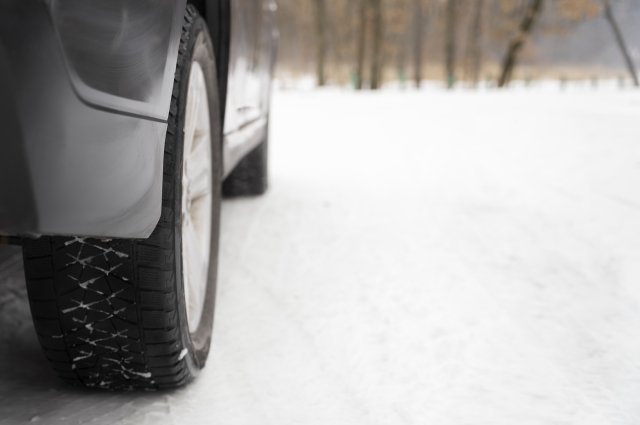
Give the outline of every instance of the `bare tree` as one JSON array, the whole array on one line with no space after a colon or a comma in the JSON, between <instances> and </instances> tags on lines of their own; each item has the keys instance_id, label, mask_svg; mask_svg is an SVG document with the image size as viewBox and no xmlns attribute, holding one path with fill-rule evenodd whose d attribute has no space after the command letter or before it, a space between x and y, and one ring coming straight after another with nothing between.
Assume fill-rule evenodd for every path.
<instances>
[{"instance_id":1,"label":"bare tree","mask_svg":"<svg viewBox=\"0 0 640 425\"><path fill-rule=\"evenodd\" d=\"M529 37L542 11L544 0L531 0L527 8L516 35L510 42L505 56L503 62L501 74L498 81L498 87L505 87L510 81L518 60L519 55L525 43Z\"/></svg>"},{"instance_id":2,"label":"bare tree","mask_svg":"<svg viewBox=\"0 0 640 425\"><path fill-rule=\"evenodd\" d=\"M368 0L359 0L359 20L357 40L355 86L356 90L362 90L364 83L364 64L366 47L367 31L367 12L368 8L367 6Z\"/></svg>"},{"instance_id":3,"label":"bare tree","mask_svg":"<svg viewBox=\"0 0 640 425\"><path fill-rule=\"evenodd\" d=\"M424 32L424 16L422 0L413 0L413 51L414 73L414 79L416 87L420 87L423 77L423 54L424 46L423 48Z\"/></svg>"},{"instance_id":4,"label":"bare tree","mask_svg":"<svg viewBox=\"0 0 640 425\"><path fill-rule=\"evenodd\" d=\"M451 89L455 85L456 77L456 47L457 25L457 6L458 0L448 0L446 6L445 43L445 75L447 87Z\"/></svg>"},{"instance_id":5,"label":"bare tree","mask_svg":"<svg viewBox=\"0 0 640 425\"><path fill-rule=\"evenodd\" d=\"M467 76L473 84L475 88L478 84L482 70L483 54L483 22L484 8L485 4L484 0L476 0L470 29L467 43L468 49L468 69Z\"/></svg>"},{"instance_id":6,"label":"bare tree","mask_svg":"<svg viewBox=\"0 0 640 425\"><path fill-rule=\"evenodd\" d=\"M316 65L317 85L321 87L325 85L326 81L325 67L327 48L327 33L326 29L327 25L326 4L325 0L314 0L315 12L316 34L317 52Z\"/></svg>"},{"instance_id":7,"label":"bare tree","mask_svg":"<svg viewBox=\"0 0 640 425\"><path fill-rule=\"evenodd\" d=\"M615 17L609 0L602 0L603 2L605 16L610 25L616 39L619 48L624 58L627 67L635 86L639 88L640 84L634 63L629 52L620 28Z\"/></svg>"},{"instance_id":8,"label":"bare tree","mask_svg":"<svg viewBox=\"0 0 640 425\"><path fill-rule=\"evenodd\" d=\"M380 87L382 78L382 63L383 27L383 21L382 0L370 0L370 3L372 11L372 43L371 66L371 89L375 90Z\"/></svg>"}]
</instances>

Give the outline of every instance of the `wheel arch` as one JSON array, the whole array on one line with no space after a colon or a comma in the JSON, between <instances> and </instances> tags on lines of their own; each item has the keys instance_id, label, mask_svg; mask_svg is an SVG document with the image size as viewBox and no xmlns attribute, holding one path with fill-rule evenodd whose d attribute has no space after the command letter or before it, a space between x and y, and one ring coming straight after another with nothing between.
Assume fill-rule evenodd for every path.
<instances>
[{"instance_id":1,"label":"wheel arch","mask_svg":"<svg viewBox=\"0 0 640 425\"><path fill-rule=\"evenodd\" d=\"M225 116L229 67L229 58L231 35L231 0L188 0L188 3L196 7L201 15L206 21L214 44L220 99L221 118L223 123Z\"/></svg>"}]
</instances>

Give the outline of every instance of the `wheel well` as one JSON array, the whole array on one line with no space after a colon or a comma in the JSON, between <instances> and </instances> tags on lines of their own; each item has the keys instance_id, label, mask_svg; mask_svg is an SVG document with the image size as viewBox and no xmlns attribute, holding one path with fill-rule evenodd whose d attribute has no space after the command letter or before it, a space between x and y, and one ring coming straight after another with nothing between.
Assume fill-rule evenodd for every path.
<instances>
[{"instance_id":1,"label":"wheel well","mask_svg":"<svg viewBox=\"0 0 640 425\"><path fill-rule=\"evenodd\" d=\"M210 34L213 40L216 60L222 122L224 123L226 104L229 67L229 56L231 32L231 9L230 0L188 0L188 3L196 7L208 24Z\"/></svg>"}]
</instances>

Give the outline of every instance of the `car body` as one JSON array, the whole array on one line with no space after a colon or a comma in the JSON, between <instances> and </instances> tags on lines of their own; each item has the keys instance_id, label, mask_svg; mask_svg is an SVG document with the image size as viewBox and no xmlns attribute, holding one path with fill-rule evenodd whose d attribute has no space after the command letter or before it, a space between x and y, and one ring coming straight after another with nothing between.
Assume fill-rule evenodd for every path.
<instances>
[{"instance_id":1,"label":"car body","mask_svg":"<svg viewBox=\"0 0 640 425\"><path fill-rule=\"evenodd\" d=\"M0 89L4 94L0 107L0 124L4 131L0 152L0 236L70 235L103 238L146 238L151 234L161 215L163 156L166 131L186 0L4 0L0 5ZM270 88L277 47L276 6L274 0L204 0L191 2L206 19L215 49L224 133L223 141L224 169L219 171L226 176L264 137L268 128Z\"/></svg>"},{"instance_id":2,"label":"car body","mask_svg":"<svg viewBox=\"0 0 640 425\"><path fill-rule=\"evenodd\" d=\"M268 178L268 126L271 85L277 42L274 0L4 0L0 7L0 125L4 130L0 150L0 243L22 244L26 287L34 326L46 358L60 378L73 385L112 390L157 390L181 387L197 377L206 364L212 339L220 237L222 196L257 196L266 193Z\"/></svg>"}]
</instances>

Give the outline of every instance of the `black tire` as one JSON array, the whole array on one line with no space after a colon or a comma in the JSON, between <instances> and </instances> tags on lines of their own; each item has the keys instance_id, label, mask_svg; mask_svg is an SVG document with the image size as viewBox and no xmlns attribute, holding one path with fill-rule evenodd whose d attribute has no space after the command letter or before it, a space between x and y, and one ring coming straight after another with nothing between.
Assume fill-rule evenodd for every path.
<instances>
[{"instance_id":1,"label":"black tire","mask_svg":"<svg viewBox=\"0 0 640 425\"><path fill-rule=\"evenodd\" d=\"M215 62L212 45L205 22L191 5L185 15L165 146L162 215L159 223L149 240L103 240L76 238L45 237L25 242L23 250L28 293L35 327L45 354L61 378L70 383L109 390L160 389L182 386L194 378L206 363L211 342L217 266L222 170L221 129ZM213 180L213 216L210 267L204 312L198 329L191 334L187 322L182 270L181 233L181 218L183 134L186 96L191 64L197 61L205 72L211 117Z\"/></svg>"},{"instance_id":2,"label":"black tire","mask_svg":"<svg viewBox=\"0 0 640 425\"><path fill-rule=\"evenodd\" d=\"M268 189L268 126L265 138L256 148L240 161L236 167L223 183L223 197L230 198L263 195Z\"/></svg>"}]
</instances>

